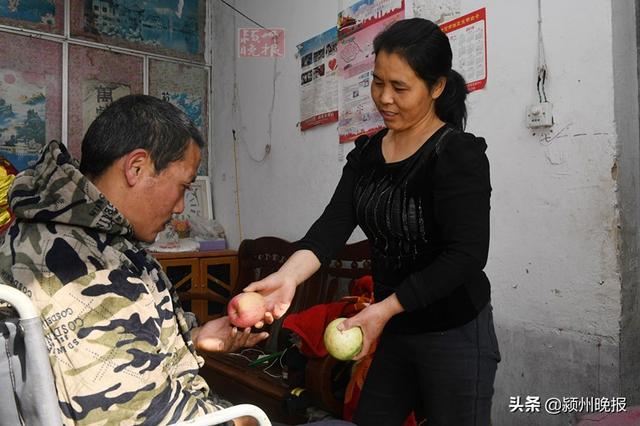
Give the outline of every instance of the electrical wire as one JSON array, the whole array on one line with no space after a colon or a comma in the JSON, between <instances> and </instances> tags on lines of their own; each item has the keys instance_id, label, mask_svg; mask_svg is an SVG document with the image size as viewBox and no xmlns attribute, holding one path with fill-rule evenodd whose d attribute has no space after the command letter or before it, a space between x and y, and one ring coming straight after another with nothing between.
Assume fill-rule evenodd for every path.
<instances>
[{"instance_id":1,"label":"electrical wire","mask_svg":"<svg viewBox=\"0 0 640 426\"><path fill-rule=\"evenodd\" d=\"M274 375L267 371L268 370L276 364L276 362L279 362L281 370L282 371L284 370L284 366L282 361L286 353L290 347L288 347L284 349L284 350L280 355L280 356L275 359L266 367L262 370L263 372L271 377L276 378L283 378L285 374Z\"/></svg>"},{"instance_id":2,"label":"electrical wire","mask_svg":"<svg viewBox=\"0 0 640 426\"><path fill-rule=\"evenodd\" d=\"M542 31L542 13L541 0L538 0L538 54L537 77L537 81L536 85L539 99L539 102L547 102L547 98L545 90L545 84L547 77L547 69L544 46Z\"/></svg>"},{"instance_id":3,"label":"electrical wire","mask_svg":"<svg viewBox=\"0 0 640 426\"><path fill-rule=\"evenodd\" d=\"M236 7L228 3L227 1L223 0L218 0L246 19L263 29L269 29L264 26L255 20L236 8ZM271 35L272 34L274 38L277 38L277 34L275 32L271 31Z\"/></svg>"},{"instance_id":4,"label":"electrical wire","mask_svg":"<svg viewBox=\"0 0 640 426\"><path fill-rule=\"evenodd\" d=\"M236 8L235 7L224 0L219 0L219 1L227 6L237 13L239 14L251 22L264 29L266 29L266 28L255 20Z\"/></svg>"},{"instance_id":5,"label":"electrical wire","mask_svg":"<svg viewBox=\"0 0 640 426\"><path fill-rule=\"evenodd\" d=\"M234 82L232 100L232 115L234 119L234 128L232 128L232 135L234 143L234 156L235 154L235 144L243 144L248 156L253 162L258 163L264 162L270 153L271 149L271 141L272 113L274 108L275 98L275 82L277 78L277 58L275 58L274 65L274 73L272 105L269 114L269 128L268 133L269 137L269 141L265 148L262 158L257 158L252 155L249 145L239 132L243 127L242 112L239 101L239 87L237 79L237 55L233 54ZM224 0L219 0L224 4L231 8L236 12L263 29L267 29L256 21L234 7ZM239 180L237 172L237 158L233 157L236 164L236 181ZM235 18L234 16L234 28L236 27ZM236 188L236 193L239 193L239 188Z\"/></svg>"},{"instance_id":6,"label":"electrical wire","mask_svg":"<svg viewBox=\"0 0 640 426\"><path fill-rule=\"evenodd\" d=\"M269 139L268 143L265 147L262 158L254 158L245 139L239 132L243 128L242 121L242 113L239 102L239 92L237 74L237 55L233 54L234 83L232 101L232 116L234 124L232 129L233 143L233 158L235 169L235 177L236 213L239 238L242 241L243 233L241 220L240 191L240 180L238 162L238 154L236 145L244 142L244 147L250 159L256 163L260 163L264 162L271 152L272 132L272 117L275 106L276 86L276 81L278 76L277 67L277 57L275 58L274 63L273 92L271 106L269 113L269 124L268 135ZM232 5L225 0L220 0L220 2L235 12L254 24L263 29L267 28ZM237 30L236 17L234 13L233 20L233 27Z\"/></svg>"},{"instance_id":7,"label":"electrical wire","mask_svg":"<svg viewBox=\"0 0 640 426\"><path fill-rule=\"evenodd\" d=\"M253 361L252 359L240 353L229 352L228 355L229 355L242 358L250 362Z\"/></svg>"},{"instance_id":8,"label":"electrical wire","mask_svg":"<svg viewBox=\"0 0 640 426\"><path fill-rule=\"evenodd\" d=\"M235 147L235 143L242 143L250 159L256 163L261 163L265 161L269 155L271 150L273 112L275 108L276 82L278 74L277 71L277 57L274 61L274 69L273 88L271 105L268 116L268 142L265 146L262 158L255 158L252 154L247 141L240 135L240 131L232 128L232 134ZM241 129L243 120L242 117L242 112L239 101L239 89L237 79L234 75L234 88L232 102L232 110L234 117L237 117L239 124L238 128ZM236 58L234 54L234 70L236 67Z\"/></svg>"},{"instance_id":9,"label":"electrical wire","mask_svg":"<svg viewBox=\"0 0 640 426\"><path fill-rule=\"evenodd\" d=\"M278 375L279 374L271 374L270 372L266 371L273 366L278 360L279 359L274 359L269 366L268 366L262 370L262 372L273 378L282 378L282 374Z\"/></svg>"}]
</instances>

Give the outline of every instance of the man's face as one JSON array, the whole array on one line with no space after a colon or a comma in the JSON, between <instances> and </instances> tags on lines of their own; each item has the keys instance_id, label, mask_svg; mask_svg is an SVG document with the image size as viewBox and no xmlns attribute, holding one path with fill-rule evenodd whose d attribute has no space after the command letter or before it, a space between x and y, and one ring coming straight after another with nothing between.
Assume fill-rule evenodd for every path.
<instances>
[{"instance_id":1,"label":"man's face","mask_svg":"<svg viewBox=\"0 0 640 426\"><path fill-rule=\"evenodd\" d=\"M136 205L135 211L128 218L133 228L135 237L139 240L153 243L158 233L162 231L173 214L180 214L184 209L184 192L195 179L197 170L201 157L200 149L192 140L188 146L183 159L171 163L159 173L149 173L143 177L136 190L137 198L131 201Z\"/></svg>"}]
</instances>

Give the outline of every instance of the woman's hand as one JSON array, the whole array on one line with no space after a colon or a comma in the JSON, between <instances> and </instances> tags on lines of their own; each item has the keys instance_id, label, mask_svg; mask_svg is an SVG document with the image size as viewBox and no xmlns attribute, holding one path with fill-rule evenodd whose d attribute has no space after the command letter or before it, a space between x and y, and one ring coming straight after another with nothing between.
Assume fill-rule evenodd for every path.
<instances>
[{"instance_id":1,"label":"woman's hand","mask_svg":"<svg viewBox=\"0 0 640 426\"><path fill-rule=\"evenodd\" d=\"M357 361L368 355L374 343L376 342L389 319L398 313L404 311L395 294L393 294L381 302L372 304L365 308L356 315L338 324L337 328L342 331L358 326L361 327L363 334L363 343L361 351L352 359Z\"/></svg>"},{"instance_id":2,"label":"woman's hand","mask_svg":"<svg viewBox=\"0 0 640 426\"><path fill-rule=\"evenodd\" d=\"M266 305L267 311L264 322L271 323L275 319L280 318L289 308L294 297L297 284L294 279L288 277L279 270L261 280L250 284L242 291L254 291L259 293L264 297Z\"/></svg>"},{"instance_id":3,"label":"woman's hand","mask_svg":"<svg viewBox=\"0 0 640 426\"><path fill-rule=\"evenodd\" d=\"M303 249L293 253L285 263L281 266L279 270L261 280L250 284L242 291L254 291L260 293L265 299L267 311L263 322L270 323L283 316L290 306L294 296L297 285L303 282L319 269L321 263L312 251Z\"/></svg>"},{"instance_id":4,"label":"woman's hand","mask_svg":"<svg viewBox=\"0 0 640 426\"><path fill-rule=\"evenodd\" d=\"M191 330L192 334L192 340L197 350L208 352L232 352L245 347L250 347L265 339L270 335L266 332L256 333L251 333L251 328L245 328L242 332L231 325L227 316L206 322L203 326Z\"/></svg>"}]
</instances>

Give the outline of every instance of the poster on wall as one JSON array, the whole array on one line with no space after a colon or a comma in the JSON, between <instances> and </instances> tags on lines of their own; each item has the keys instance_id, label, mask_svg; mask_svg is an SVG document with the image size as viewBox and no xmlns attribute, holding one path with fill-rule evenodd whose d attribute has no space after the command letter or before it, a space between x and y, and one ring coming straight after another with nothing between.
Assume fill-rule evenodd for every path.
<instances>
[{"instance_id":1,"label":"poster on wall","mask_svg":"<svg viewBox=\"0 0 640 426\"><path fill-rule=\"evenodd\" d=\"M143 59L139 57L76 45L70 45L69 50L69 122L68 145L69 152L76 158L80 160L81 152L81 144L85 131L100 111L107 105L110 96L113 100L126 89L130 94L143 93ZM104 90L99 88L104 86Z\"/></svg>"},{"instance_id":2,"label":"poster on wall","mask_svg":"<svg viewBox=\"0 0 640 426\"><path fill-rule=\"evenodd\" d=\"M460 15L461 11L461 0L413 0L413 13L415 17L419 17L427 19L437 24L439 24L451 20Z\"/></svg>"},{"instance_id":3,"label":"poster on wall","mask_svg":"<svg viewBox=\"0 0 640 426\"><path fill-rule=\"evenodd\" d=\"M486 10L483 8L470 13L450 21L441 24L442 30L448 35L450 42L453 55L452 68L457 71L465 78L469 92L481 89L485 87L487 80L486 25Z\"/></svg>"},{"instance_id":4,"label":"poster on wall","mask_svg":"<svg viewBox=\"0 0 640 426\"><path fill-rule=\"evenodd\" d=\"M338 21L339 115L339 121L338 130L340 143L352 142L361 134L372 134L384 128L384 123L373 102L370 95L370 87L374 64L373 41L376 35L394 22L404 18L404 0L361 0L339 14Z\"/></svg>"},{"instance_id":5,"label":"poster on wall","mask_svg":"<svg viewBox=\"0 0 640 426\"><path fill-rule=\"evenodd\" d=\"M385 21L390 16L400 13L404 13L404 0L360 0L338 13L338 37L341 38L381 21Z\"/></svg>"},{"instance_id":6,"label":"poster on wall","mask_svg":"<svg viewBox=\"0 0 640 426\"><path fill-rule=\"evenodd\" d=\"M177 54L184 57L194 58L202 56L204 43L205 7L205 0L113 0L107 1L77 0L71 13L73 34L101 42L165 54Z\"/></svg>"},{"instance_id":7,"label":"poster on wall","mask_svg":"<svg viewBox=\"0 0 640 426\"><path fill-rule=\"evenodd\" d=\"M205 141L205 146L202 152L202 158L197 174L203 176L208 175L208 149L207 145L208 135L208 75L207 70L201 67L152 59L149 63L149 94L167 101L178 107L194 122Z\"/></svg>"},{"instance_id":8,"label":"poster on wall","mask_svg":"<svg viewBox=\"0 0 640 426\"><path fill-rule=\"evenodd\" d=\"M333 27L325 32L302 43L298 47L301 68L300 75L300 127L303 132L311 127L338 121L338 91L337 68L337 27Z\"/></svg>"},{"instance_id":9,"label":"poster on wall","mask_svg":"<svg viewBox=\"0 0 640 426\"><path fill-rule=\"evenodd\" d=\"M21 159L15 158L17 168L24 169L33 159L36 145L41 146L52 139L61 140L62 104L61 76L62 72L62 44L55 42L7 33L0 33L0 94L0 112L0 145L14 145L2 155L6 155L9 151L24 154ZM44 134L35 138L28 136L38 134L43 128ZM25 151L25 146L30 149L31 153ZM33 111L29 119L29 110Z\"/></svg>"},{"instance_id":10,"label":"poster on wall","mask_svg":"<svg viewBox=\"0 0 640 426\"><path fill-rule=\"evenodd\" d=\"M171 103L179 108L193 121L201 132L203 128L203 118L202 114L203 108L203 98L200 96L194 95L184 92L173 92L169 90L164 90L160 92L162 99Z\"/></svg>"},{"instance_id":11,"label":"poster on wall","mask_svg":"<svg viewBox=\"0 0 640 426\"><path fill-rule=\"evenodd\" d=\"M104 82L95 80L85 80L83 84L82 119L83 127L83 135L88 130L89 126L102 111L114 101L122 97L130 94L131 90L129 86L124 84Z\"/></svg>"},{"instance_id":12,"label":"poster on wall","mask_svg":"<svg viewBox=\"0 0 640 426\"><path fill-rule=\"evenodd\" d=\"M183 111L196 126L206 142L207 139L203 132L204 131L203 120L204 101L202 96L192 94L185 92L174 92L170 90L160 90L160 98L173 104ZM207 162L203 155L197 171L198 176L204 176L208 174L207 167Z\"/></svg>"},{"instance_id":13,"label":"poster on wall","mask_svg":"<svg viewBox=\"0 0 640 426\"><path fill-rule=\"evenodd\" d=\"M0 3L0 24L16 26L48 32L61 33L63 29L63 14L64 0L2 0Z\"/></svg>"},{"instance_id":14,"label":"poster on wall","mask_svg":"<svg viewBox=\"0 0 640 426\"><path fill-rule=\"evenodd\" d=\"M36 84L36 80L31 78L29 74L6 69L0 69L0 154L6 158L20 171L35 163L38 159L40 150L45 144L45 116L46 90L44 86Z\"/></svg>"}]
</instances>

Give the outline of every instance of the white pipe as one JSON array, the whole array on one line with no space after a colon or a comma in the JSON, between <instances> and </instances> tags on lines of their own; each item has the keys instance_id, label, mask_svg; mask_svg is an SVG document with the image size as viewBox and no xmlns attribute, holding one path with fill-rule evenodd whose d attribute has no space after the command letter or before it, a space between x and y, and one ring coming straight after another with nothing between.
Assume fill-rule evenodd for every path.
<instances>
[{"instance_id":1,"label":"white pipe","mask_svg":"<svg viewBox=\"0 0 640 426\"><path fill-rule=\"evenodd\" d=\"M66 42L62 44L62 54L61 97L61 141L63 145L68 147L68 130L69 118L68 120L69 112L68 107L69 95L68 91L69 83L69 46Z\"/></svg>"},{"instance_id":2,"label":"white pipe","mask_svg":"<svg viewBox=\"0 0 640 426\"><path fill-rule=\"evenodd\" d=\"M144 56L143 61L143 94L148 95L149 95L149 58L148 56Z\"/></svg>"},{"instance_id":3,"label":"white pipe","mask_svg":"<svg viewBox=\"0 0 640 426\"><path fill-rule=\"evenodd\" d=\"M71 20L70 15L70 5L71 1L69 0L65 0L64 3L64 29L63 33L66 39L70 37L70 24Z\"/></svg>"},{"instance_id":4,"label":"white pipe","mask_svg":"<svg viewBox=\"0 0 640 426\"><path fill-rule=\"evenodd\" d=\"M69 114L68 105L69 95L68 91L69 83L68 79L69 77L69 46L67 41L70 35L70 0L64 0L64 37L62 40L61 89L61 141L64 146L68 147L68 134Z\"/></svg>"}]
</instances>

